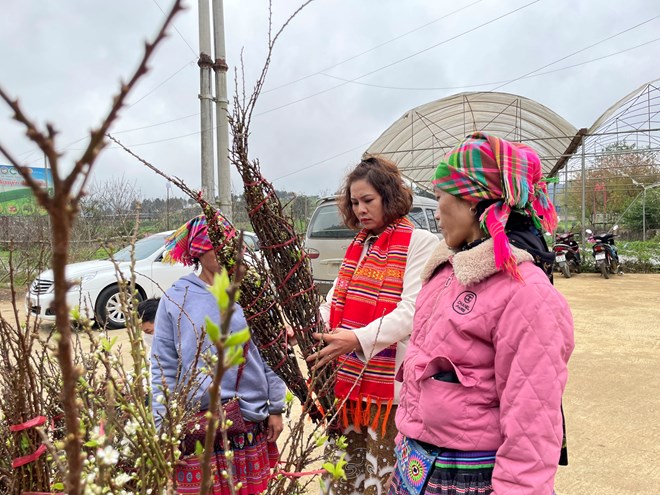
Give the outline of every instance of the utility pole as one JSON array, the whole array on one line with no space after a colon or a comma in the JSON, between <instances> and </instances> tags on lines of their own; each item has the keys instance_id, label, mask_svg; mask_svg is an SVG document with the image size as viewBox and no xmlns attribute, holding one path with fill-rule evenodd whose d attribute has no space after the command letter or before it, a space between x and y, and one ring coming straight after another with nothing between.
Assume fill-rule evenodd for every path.
<instances>
[{"instance_id":1,"label":"utility pole","mask_svg":"<svg viewBox=\"0 0 660 495\"><path fill-rule=\"evenodd\" d=\"M213 60L211 56L211 45L210 12L208 0L198 0L199 14L199 38L200 52L198 62L200 69L200 92L201 138L201 182L203 198L211 203L215 202L213 150L213 97L211 83L211 71L213 67Z\"/></svg>"},{"instance_id":2,"label":"utility pole","mask_svg":"<svg viewBox=\"0 0 660 495\"><path fill-rule=\"evenodd\" d=\"M215 61L213 68L215 75L215 98L217 130L216 128L217 144L218 196L220 209L228 219L232 221L231 175L230 177L229 147L228 103L227 86L227 74L228 66L226 62L223 0L212 0L213 14Z\"/></svg>"}]
</instances>

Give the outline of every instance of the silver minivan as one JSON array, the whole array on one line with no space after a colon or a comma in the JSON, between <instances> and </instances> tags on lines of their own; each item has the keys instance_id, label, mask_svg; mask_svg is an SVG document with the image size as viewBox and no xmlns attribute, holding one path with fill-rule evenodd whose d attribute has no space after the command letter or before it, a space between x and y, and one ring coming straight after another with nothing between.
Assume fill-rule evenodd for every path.
<instances>
[{"instance_id":1,"label":"silver minivan","mask_svg":"<svg viewBox=\"0 0 660 495\"><path fill-rule=\"evenodd\" d=\"M337 275L347 248L357 232L345 226L337 205L337 200L335 196L321 198L310 220L305 239L305 248L311 260L314 280L321 294L325 296L330 289ZM434 215L438 201L420 196L414 196L412 207L408 216L415 226L429 231L441 237Z\"/></svg>"}]
</instances>

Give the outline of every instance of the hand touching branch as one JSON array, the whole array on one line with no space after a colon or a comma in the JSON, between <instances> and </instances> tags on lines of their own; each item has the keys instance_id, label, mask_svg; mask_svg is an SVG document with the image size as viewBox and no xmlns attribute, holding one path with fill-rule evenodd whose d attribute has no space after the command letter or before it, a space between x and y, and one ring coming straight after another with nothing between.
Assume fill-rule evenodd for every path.
<instances>
[{"instance_id":1,"label":"hand touching branch","mask_svg":"<svg viewBox=\"0 0 660 495\"><path fill-rule=\"evenodd\" d=\"M325 342L326 345L318 352L309 356L305 361L314 363L313 370L319 369L328 363L336 359L342 355L355 351L360 351L361 347L360 343L354 331L343 329L336 329L329 333L313 333L312 335L316 340Z\"/></svg>"}]
</instances>

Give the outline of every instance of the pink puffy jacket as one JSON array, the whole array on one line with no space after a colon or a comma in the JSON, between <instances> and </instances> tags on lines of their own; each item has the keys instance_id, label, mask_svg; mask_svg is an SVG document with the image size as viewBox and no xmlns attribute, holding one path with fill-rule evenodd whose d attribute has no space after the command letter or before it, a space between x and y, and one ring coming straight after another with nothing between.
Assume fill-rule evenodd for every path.
<instances>
[{"instance_id":1,"label":"pink puffy jacket","mask_svg":"<svg viewBox=\"0 0 660 495\"><path fill-rule=\"evenodd\" d=\"M442 242L426 265L423 275L425 282L417 299L413 330L403 366L396 378L403 381L396 421L399 431L408 437L442 447L468 451L481 450L497 450L493 479L494 493L498 495L552 495L562 440L561 398L567 381L567 363L574 346L572 316L567 303L532 260L527 252L514 248L524 284L495 268L492 239L467 251L454 253ZM440 372L454 370L460 383L442 382L432 377Z\"/></svg>"}]
</instances>

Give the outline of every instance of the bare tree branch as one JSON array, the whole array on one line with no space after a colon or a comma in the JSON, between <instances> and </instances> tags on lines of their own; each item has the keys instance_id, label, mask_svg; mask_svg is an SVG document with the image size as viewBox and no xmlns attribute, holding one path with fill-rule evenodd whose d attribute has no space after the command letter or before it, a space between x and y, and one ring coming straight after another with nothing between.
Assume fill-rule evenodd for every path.
<instances>
[{"instance_id":1,"label":"bare tree branch","mask_svg":"<svg viewBox=\"0 0 660 495\"><path fill-rule=\"evenodd\" d=\"M17 100L12 100L5 91L0 89L0 96L14 112L14 119L25 126L27 136L40 147L46 156L53 172L54 194L50 198L44 187L38 184L31 178L28 168L18 165L17 169L40 202L47 210L51 219L51 234L53 249L52 263L54 286L54 305L56 317L56 326L59 333L57 356L61 370L62 382L61 396L67 433L65 443L68 471L65 485L68 495L80 495L84 487L81 479L82 467L82 441L77 393L77 385L81 370L74 364L74 354L69 314L66 297L69 285L65 275L72 225L92 167L104 145L104 135L117 117L126 97L147 70L147 64L155 48L162 40L175 14L182 9L180 0L176 0L153 43L146 43L144 57L127 85L123 83L119 93L113 100L113 105L98 129L92 132L89 145L68 176L62 179L58 165L59 156L54 145L56 131L52 125L47 125L46 133L39 131L30 119L23 113ZM78 183L82 177L78 193L71 195L74 184Z\"/></svg>"},{"instance_id":2,"label":"bare tree branch","mask_svg":"<svg viewBox=\"0 0 660 495\"><path fill-rule=\"evenodd\" d=\"M146 42L143 57L138 67L127 84L122 83L119 92L113 99L113 105L102 123L97 129L92 131L90 141L85 151L65 180L65 187L70 190L81 174L84 178L78 193L75 195L74 204L79 201L91 171L91 167L99 153L106 145L104 138L112 124L116 119L127 97L139 79L148 72L148 63L155 49L166 36L167 31L175 15L182 10L181 0L176 0L153 42Z\"/></svg>"}]
</instances>

